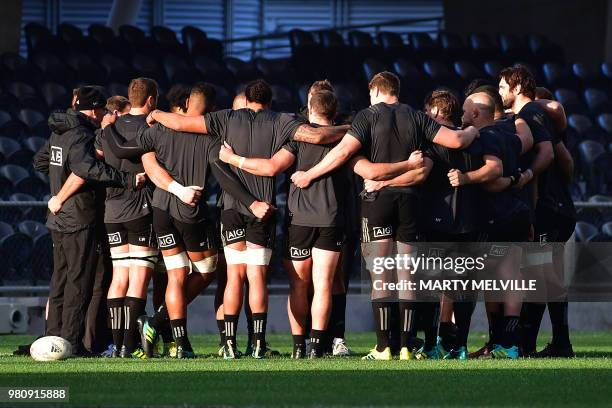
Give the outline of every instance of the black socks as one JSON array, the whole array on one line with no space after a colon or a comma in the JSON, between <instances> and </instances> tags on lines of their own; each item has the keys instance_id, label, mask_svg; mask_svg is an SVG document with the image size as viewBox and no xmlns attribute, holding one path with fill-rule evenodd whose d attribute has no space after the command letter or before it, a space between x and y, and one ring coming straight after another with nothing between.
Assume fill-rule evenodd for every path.
<instances>
[{"instance_id":1,"label":"black socks","mask_svg":"<svg viewBox=\"0 0 612 408\"><path fill-rule=\"evenodd\" d=\"M111 299L107 299L107 305L109 312L113 342L113 343L117 350L120 350L123 344L124 340L125 321L124 306L124 302L125 298L115 298Z\"/></svg>"},{"instance_id":2,"label":"black socks","mask_svg":"<svg viewBox=\"0 0 612 408\"><path fill-rule=\"evenodd\" d=\"M180 319L170 320L170 324L172 331L173 336L178 348L181 347L185 350L192 351L192 348L187 336L187 331L186 318Z\"/></svg>"},{"instance_id":3,"label":"black socks","mask_svg":"<svg viewBox=\"0 0 612 408\"><path fill-rule=\"evenodd\" d=\"M225 329L225 344L235 348L237 347L236 340L236 336L238 320L238 315L227 315L227 313L224 317Z\"/></svg>"}]
</instances>

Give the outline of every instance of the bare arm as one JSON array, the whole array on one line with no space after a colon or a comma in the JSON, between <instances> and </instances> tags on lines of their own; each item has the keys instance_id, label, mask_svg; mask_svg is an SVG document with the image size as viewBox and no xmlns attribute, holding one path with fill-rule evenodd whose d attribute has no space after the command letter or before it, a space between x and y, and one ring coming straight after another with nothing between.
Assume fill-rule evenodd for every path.
<instances>
[{"instance_id":1,"label":"bare arm","mask_svg":"<svg viewBox=\"0 0 612 408\"><path fill-rule=\"evenodd\" d=\"M407 160L395 163L373 163L361 155L353 157L351 160L350 165L355 173L362 177L365 180L379 181L392 179L406 172L420 168L424 166L423 156L421 151L414 151Z\"/></svg>"},{"instance_id":2,"label":"bare arm","mask_svg":"<svg viewBox=\"0 0 612 408\"><path fill-rule=\"evenodd\" d=\"M452 186L456 187L461 185L486 183L495 180L503 175L503 167L502 162L498 157L491 155L484 155L483 157L485 164L478 169L464 173L456 169L451 170L448 174L449 180Z\"/></svg>"},{"instance_id":3,"label":"bare arm","mask_svg":"<svg viewBox=\"0 0 612 408\"><path fill-rule=\"evenodd\" d=\"M447 147L447 148L460 149L468 147L479 134L478 130L474 127L470 126L465 129L459 130L453 130L446 127L442 126L433 138L433 142L439 145Z\"/></svg>"},{"instance_id":4,"label":"bare arm","mask_svg":"<svg viewBox=\"0 0 612 408\"><path fill-rule=\"evenodd\" d=\"M574 162L572 157L570 153L563 142L560 142L555 145L554 151L555 157L555 163L561 172L564 178L564 180L567 184L571 184L573 179L574 171Z\"/></svg>"},{"instance_id":5,"label":"bare arm","mask_svg":"<svg viewBox=\"0 0 612 408\"><path fill-rule=\"evenodd\" d=\"M220 160L233 166L255 175L262 176L272 177L284 171L292 165L295 160L295 156L284 148L281 149L269 159L259 158L246 158L235 154L229 145L226 144L221 147L219 155Z\"/></svg>"},{"instance_id":6,"label":"bare arm","mask_svg":"<svg viewBox=\"0 0 612 408\"><path fill-rule=\"evenodd\" d=\"M517 134L521 141L522 147L521 154L524 154L532 149L533 145L533 136L529 127L524 119L518 118L515 121L515 125Z\"/></svg>"},{"instance_id":7,"label":"bare arm","mask_svg":"<svg viewBox=\"0 0 612 408\"><path fill-rule=\"evenodd\" d=\"M544 108L551 118L556 129L556 130L561 131L565 130L567 127L567 120L565 112L562 104L556 101L543 99L535 101L539 104Z\"/></svg>"},{"instance_id":8,"label":"bare arm","mask_svg":"<svg viewBox=\"0 0 612 408\"><path fill-rule=\"evenodd\" d=\"M433 161L429 158L425 157L423 163L423 167L409 170L391 179L382 181L368 180L364 180L364 186L367 192L377 191L386 187L407 187L417 185L423 183L427 178L433 166Z\"/></svg>"},{"instance_id":9,"label":"bare arm","mask_svg":"<svg viewBox=\"0 0 612 408\"><path fill-rule=\"evenodd\" d=\"M186 116L174 113L165 112L158 110L153 110L147 118L147 123L151 124L157 122L168 128L181 132L200 133L208 133L205 121L203 116Z\"/></svg>"},{"instance_id":10,"label":"bare arm","mask_svg":"<svg viewBox=\"0 0 612 408\"><path fill-rule=\"evenodd\" d=\"M293 138L294 140L313 144L327 144L335 142L343 138L350 127L349 125L344 125L328 127L316 127L316 128L306 124L302 124L297 130Z\"/></svg>"},{"instance_id":11,"label":"bare arm","mask_svg":"<svg viewBox=\"0 0 612 408\"><path fill-rule=\"evenodd\" d=\"M199 201L201 197L203 188L202 186L190 186L186 187L175 181L169 173L158 162L156 158L155 152L149 152L142 155L141 160L146 173L150 180L159 188L177 196L183 202L191 206L195 206Z\"/></svg>"},{"instance_id":12,"label":"bare arm","mask_svg":"<svg viewBox=\"0 0 612 408\"><path fill-rule=\"evenodd\" d=\"M79 177L73 173L70 173L59 192L48 201L48 208L51 213L55 214L59 213L63 204L81 188L85 184L85 180Z\"/></svg>"},{"instance_id":13,"label":"bare arm","mask_svg":"<svg viewBox=\"0 0 612 408\"><path fill-rule=\"evenodd\" d=\"M311 181L338 168L343 164L354 154L361 148L361 143L354 137L347 134L342 139L339 144L334 147L319 163L306 172L297 172L293 174L291 178L295 185L300 188L305 188L309 185Z\"/></svg>"}]
</instances>

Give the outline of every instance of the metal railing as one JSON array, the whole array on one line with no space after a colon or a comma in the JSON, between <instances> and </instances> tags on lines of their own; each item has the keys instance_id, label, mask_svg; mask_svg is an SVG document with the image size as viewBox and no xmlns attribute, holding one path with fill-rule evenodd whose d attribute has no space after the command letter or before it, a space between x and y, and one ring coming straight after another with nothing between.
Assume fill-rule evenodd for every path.
<instances>
[{"instance_id":1,"label":"metal railing","mask_svg":"<svg viewBox=\"0 0 612 408\"><path fill-rule=\"evenodd\" d=\"M444 24L444 20L441 15L440 17L434 17L390 20L374 23L349 25L343 26L337 26L313 30L304 30L307 32L314 34L331 30L341 32L365 29L373 29L377 35L381 28L388 27L406 26L407 30L399 34L401 35L416 31L438 33L443 29ZM290 43L285 44L263 45L264 40L280 40L285 39L289 42L291 30L286 31L276 32L260 35L232 38L221 41L226 44L245 43L250 43L251 47L247 49L236 52L232 51L233 54L240 53L250 53L251 58L255 57L261 52L280 49L291 49ZM409 30L409 28L421 24L431 22L436 23L436 30Z\"/></svg>"}]
</instances>

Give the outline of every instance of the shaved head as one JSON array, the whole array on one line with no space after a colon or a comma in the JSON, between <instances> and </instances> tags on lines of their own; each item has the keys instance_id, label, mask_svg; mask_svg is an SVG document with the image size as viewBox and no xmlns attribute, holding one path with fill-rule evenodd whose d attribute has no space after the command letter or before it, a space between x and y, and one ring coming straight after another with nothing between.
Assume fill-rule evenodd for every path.
<instances>
[{"instance_id":1,"label":"shaved head","mask_svg":"<svg viewBox=\"0 0 612 408\"><path fill-rule=\"evenodd\" d=\"M495 101L490 95L484 92L477 92L467 97L462 108L464 112L462 120L464 125L473 125L479 128L490 125L494 121L495 107Z\"/></svg>"}]
</instances>

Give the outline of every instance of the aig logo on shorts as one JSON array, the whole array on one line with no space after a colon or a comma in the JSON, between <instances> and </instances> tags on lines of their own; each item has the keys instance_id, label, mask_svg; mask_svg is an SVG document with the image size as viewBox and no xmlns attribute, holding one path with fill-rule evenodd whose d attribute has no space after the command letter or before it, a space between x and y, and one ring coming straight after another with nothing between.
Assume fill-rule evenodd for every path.
<instances>
[{"instance_id":1,"label":"aig logo on shorts","mask_svg":"<svg viewBox=\"0 0 612 408\"><path fill-rule=\"evenodd\" d=\"M235 229L237 230L233 230L225 231L226 239L229 241L244 238L245 236L245 229Z\"/></svg>"},{"instance_id":2,"label":"aig logo on shorts","mask_svg":"<svg viewBox=\"0 0 612 408\"><path fill-rule=\"evenodd\" d=\"M381 237L388 236L392 235L392 227L388 226L390 227L373 227L373 234L375 238Z\"/></svg>"},{"instance_id":3,"label":"aig logo on shorts","mask_svg":"<svg viewBox=\"0 0 612 408\"><path fill-rule=\"evenodd\" d=\"M170 247L176 244L173 234L166 234L168 235L160 236L158 238L160 248Z\"/></svg>"},{"instance_id":4,"label":"aig logo on shorts","mask_svg":"<svg viewBox=\"0 0 612 408\"><path fill-rule=\"evenodd\" d=\"M295 247L291 247L290 249L290 253L292 258L307 258L311 256L311 249L307 248L303 249L300 249Z\"/></svg>"},{"instance_id":5,"label":"aig logo on shorts","mask_svg":"<svg viewBox=\"0 0 612 408\"><path fill-rule=\"evenodd\" d=\"M62 148L60 147L55 146L51 146L50 165L62 166L63 158Z\"/></svg>"},{"instance_id":6,"label":"aig logo on shorts","mask_svg":"<svg viewBox=\"0 0 612 408\"><path fill-rule=\"evenodd\" d=\"M106 234L108 235L108 240L109 244L113 245L114 244L119 244L122 242L121 235L119 232L115 232L115 233Z\"/></svg>"},{"instance_id":7,"label":"aig logo on shorts","mask_svg":"<svg viewBox=\"0 0 612 408\"><path fill-rule=\"evenodd\" d=\"M489 253L491 256L500 257L506 256L507 253L509 248L510 247L506 246L492 245L490 249Z\"/></svg>"},{"instance_id":8,"label":"aig logo on shorts","mask_svg":"<svg viewBox=\"0 0 612 408\"><path fill-rule=\"evenodd\" d=\"M445 250L442 248L430 248L428 253L428 257L435 258L440 258L444 257L445 253Z\"/></svg>"}]
</instances>

